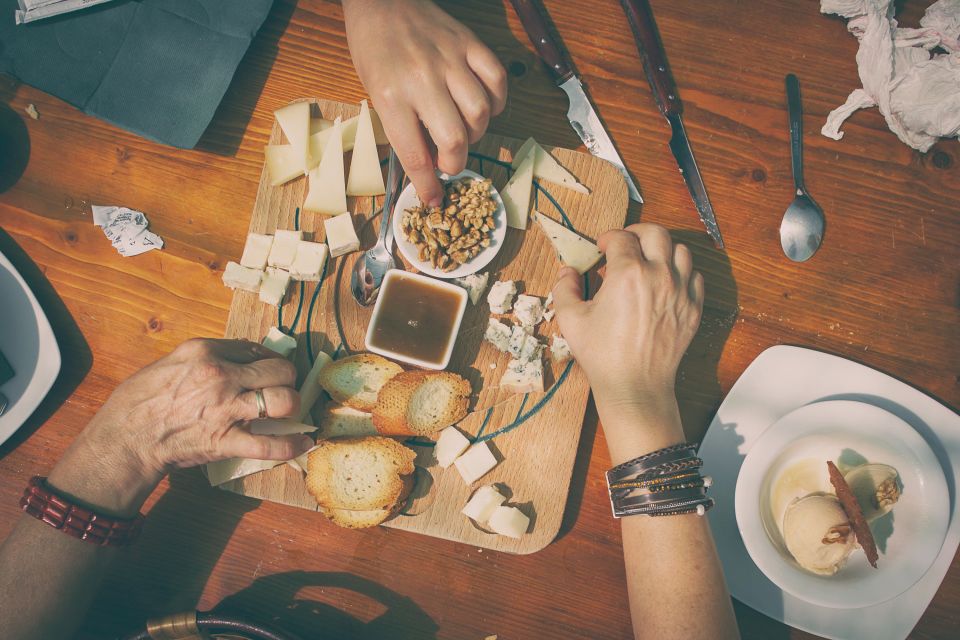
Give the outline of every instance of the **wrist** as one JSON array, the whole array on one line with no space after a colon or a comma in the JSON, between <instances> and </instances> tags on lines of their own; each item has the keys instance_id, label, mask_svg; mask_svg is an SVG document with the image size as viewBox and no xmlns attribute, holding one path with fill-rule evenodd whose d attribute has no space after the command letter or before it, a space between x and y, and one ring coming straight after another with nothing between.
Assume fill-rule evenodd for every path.
<instances>
[{"instance_id":1,"label":"wrist","mask_svg":"<svg viewBox=\"0 0 960 640\"><path fill-rule=\"evenodd\" d=\"M674 392L670 390L656 393L638 393L627 400L613 398L595 393L595 401L610 453L612 463L616 465L644 454L685 441L685 437Z\"/></svg>"}]
</instances>

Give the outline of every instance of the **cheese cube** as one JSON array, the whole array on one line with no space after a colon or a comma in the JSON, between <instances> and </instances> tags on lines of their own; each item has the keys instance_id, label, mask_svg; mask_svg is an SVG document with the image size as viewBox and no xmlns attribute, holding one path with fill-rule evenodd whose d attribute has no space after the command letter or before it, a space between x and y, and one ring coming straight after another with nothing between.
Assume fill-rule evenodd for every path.
<instances>
[{"instance_id":1,"label":"cheese cube","mask_svg":"<svg viewBox=\"0 0 960 640\"><path fill-rule=\"evenodd\" d=\"M517 297L513 307L514 315L521 324L528 327L532 327L542 321L544 312L544 306L542 302L538 297L522 294Z\"/></svg>"},{"instance_id":2,"label":"cheese cube","mask_svg":"<svg viewBox=\"0 0 960 640\"><path fill-rule=\"evenodd\" d=\"M241 265L250 268L263 270L267 266L267 262L273 243L273 237L269 235L253 233L250 233L247 238L240 262Z\"/></svg>"},{"instance_id":3,"label":"cheese cube","mask_svg":"<svg viewBox=\"0 0 960 640\"><path fill-rule=\"evenodd\" d=\"M554 362L558 364L561 364L571 359L572 355L568 342L562 336L554 335L550 346L551 356Z\"/></svg>"},{"instance_id":4,"label":"cheese cube","mask_svg":"<svg viewBox=\"0 0 960 640\"><path fill-rule=\"evenodd\" d=\"M297 251L298 245L302 238L302 233L299 231L283 230L276 230L272 246L268 256L267 264L272 267L277 267L285 269L289 269L293 262Z\"/></svg>"},{"instance_id":5,"label":"cheese cube","mask_svg":"<svg viewBox=\"0 0 960 640\"><path fill-rule=\"evenodd\" d=\"M295 338L282 332L278 327L271 327L262 341L263 345L285 358L289 358L290 355L296 351L297 343Z\"/></svg>"},{"instance_id":6,"label":"cheese cube","mask_svg":"<svg viewBox=\"0 0 960 640\"><path fill-rule=\"evenodd\" d=\"M301 240L298 243L295 257L290 267L291 277L296 280L316 282L320 281L327 258L328 249L326 244Z\"/></svg>"},{"instance_id":7,"label":"cheese cube","mask_svg":"<svg viewBox=\"0 0 960 640\"><path fill-rule=\"evenodd\" d=\"M499 385L502 390L513 393L522 393L543 392L544 386L542 360L538 359L527 361L515 359L508 363L507 370L502 377Z\"/></svg>"},{"instance_id":8,"label":"cheese cube","mask_svg":"<svg viewBox=\"0 0 960 640\"><path fill-rule=\"evenodd\" d=\"M341 214L324 220L327 244L330 248L330 256L335 258L359 249L360 243L354 227L352 218L349 212Z\"/></svg>"},{"instance_id":9,"label":"cheese cube","mask_svg":"<svg viewBox=\"0 0 960 640\"><path fill-rule=\"evenodd\" d=\"M511 330L509 326L502 322L494 318L490 318L488 322L488 327L485 334L484 339L489 342L501 352L508 352L510 348Z\"/></svg>"},{"instance_id":10,"label":"cheese cube","mask_svg":"<svg viewBox=\"0 0 960 640\"><path fill-rule=\"evenodd\" d=\"M441 432L434 448L434 454L441 468L447 468L470 446L470 442L454 425L446 428Z\"/></svg>"},{"instance_id":11,"label":"cheese cube","mask_svg":"<svg viewBox=\"0 0 960 640\"><path fill-rule=\"evenodd\" d=\"M487 298L491 313L500 314L504 314L509 313L513 305L513 298L517 292L516 284L512 281L508 280L495 282L489 292Z\"/></svg>"},{"instance_id":12,"label":"cheese cube","mask_svg":"<svg viewBox=\"0 0 960 640\"><path fill-rule=\"evenodd\" d=\"M517 508L508 506L498 506L493 511L489 518L488 524L489 528L498 534L517 539L527 532L530 522L530 518Z\"/></svg>"},{"instance_id":13,"label":"cheese cube","mask_svg":"<svg viewBox=\"0 0 960 640\"><path fill-rule=\"evenodd\" d=\"M224 285L232 289L239 289L252 292L258 292L265 272L261 269L255 269L246 267L232 261L227 263L222 279Z\"/></svg>"},{"instance_id":14,"label":"cheese cube","mask_svg":"<svg viewBox=\"0 0 960 640\"><path fill-rule=\"evenodd\" d=\"M469 517L479 524L486 525L495 509L504 503L506 499L494 486L486 485L479 488L470 499L461 512Z\"/></svg>"},{"instance_id":15,"label":"cheese cube","mask_svg":"<svg viewBox=\"0 0 960 640\"><path fill-rule=\"evenodd\" d=\"M499 463L486 442L480 442L472 446L463 454L455 460L454 464L462 477L467 484L471 484L494 468Z\"/></svg>"},{"instance_id":16,"label":"cheese cube","mask_svg":"<svg viewBox=\"0 0 960 640\"><path fill-rule=\"evenodd\" d=\"M489 273L478 274L470 274L470 275L454 279L453 282L459 286L467 290L472 304L477 305L480 299L487 287L489 278Z\"/></svg>"},{"instance_id":17,"label":"cheese cube","mask_svg":"<svg viewBox=\"0 0 960 640\"><path fill-rule=\"evenodd\" d=\"M260 288L259 297L262 302L275 306L281 305L290 281L290 276L288 272L277 268L268 267L266 271Z\"/></svg>"}]
</instances>

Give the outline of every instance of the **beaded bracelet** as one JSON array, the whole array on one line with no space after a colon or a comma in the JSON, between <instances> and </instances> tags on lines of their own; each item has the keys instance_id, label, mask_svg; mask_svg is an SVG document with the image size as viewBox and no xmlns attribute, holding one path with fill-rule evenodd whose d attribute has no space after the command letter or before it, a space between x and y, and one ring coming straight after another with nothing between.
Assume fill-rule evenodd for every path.
<instances>
[{"instance_id":1,"label":"beaded bracelet","mask_svg":"<svg viewBox=\"0 0 960 640\"><path fill-rule=\"evenodd\" d=\"M714 501L705 494L711 483L711 478L701 476L698 470L704 462L696 455L696 445L684 443L662 449L631 460L617 466L607 472L606 476L613 515L616 519L631 515L676 515L692 513L703 515L714 505Z\"/></svg>"},{"instance_id":2,"label":"beaded bracelet","mask_svg":"<svg viewBox=\"0 0 960 640\"><path fill-rule=\"evenodd\" d=\"M666 472L679 470L684 465L691 465L693 461L700 460L696 456L692 445L683 445L682 449L673 447L637 458L617 466L607 472L607 482L611 484L632 478L651 475L661 475Z\"/></svg>"}]
</instances>

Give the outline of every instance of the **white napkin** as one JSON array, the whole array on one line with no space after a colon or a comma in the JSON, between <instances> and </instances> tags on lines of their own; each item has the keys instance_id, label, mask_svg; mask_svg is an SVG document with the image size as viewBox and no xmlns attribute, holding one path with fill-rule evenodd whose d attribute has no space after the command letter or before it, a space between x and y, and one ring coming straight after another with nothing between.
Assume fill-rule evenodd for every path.
<instances>
[{"instance_id":1,"label":"white napkin","mask_svg":"<svg viewBox=\"0 0 960 640\"><path fill-rule=\"evenodd\" d=\"M93 223L101 228L116 250L124 257L131 257L155 249L161 249L164 241L156 234L148 230L149 222L144 214L124 207L92 205Z\"/></svg>"}]
</instances>

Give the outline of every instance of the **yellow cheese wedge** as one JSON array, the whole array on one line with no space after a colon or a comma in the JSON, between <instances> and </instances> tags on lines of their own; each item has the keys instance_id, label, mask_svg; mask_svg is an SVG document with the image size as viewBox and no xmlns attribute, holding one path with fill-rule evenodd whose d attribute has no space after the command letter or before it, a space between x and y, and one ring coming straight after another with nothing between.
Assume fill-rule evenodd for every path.
<instances>
[{"instance_id":1,"label":"yellow cheese wedge","mask_svg":"<svg viewBox=\"0 0 960 640\"><path fill-rule=\"evenodd\" d=\"M370 196L383 195L385 191L383 178L374 130L367 101L363 100L361 104L361 111L358 122L349 176L346 185L346 192L348 196Z\"/></svg>"},{"instance_id":2,"label":"yellow cheese wedge","mask_svg":"<svg viewBox=\"0 0 960 640\"><path fill-rule=\"evenodd\" d=\"M536 156L535 149L531 149L527 154L500 193L506 211L508 227L519 229L526 229L529 215L530 198L532 189L533 171Z\"/></svg>"},{"instance_id":3,"label":"yellow cheese wedge","mask_svg":"<svg viewBox=\"0 0 960 640\"><path fill-rule=\"evenodd\" d=\"M240 458L233 458L225 460L209 463L206 466L208 480L212 486L217 486L229 481L237 479L256 473L273 468L283 463L283 461L259 460Z\"/></svg>"},{"instance_id":4,"label":"yellow cheese wedge","mask_svg":"<svg viewBox=\"0 0 960 640\"><path fill-rule=\"evenodd\" d=\"M343 142L343 152L353 151L360 115L343 120L341 135ZM309 143L312 162L319 162L331 132L332 127L311 134ZM374 138L377 145L389 144L379 118L374 109L370 109L370 117L374 132Z\"/></svg>"},{"instance_id":5,"label":"yellow cheese wedge","mask_svg":"<svg viewBox=\"0 0 960 640\"><path fill-rule=\"evenodd\" d=\"M321 371L332 362L331 357L321 350L316 355L314 364L301 385L299 391L301 399L301 406L298 418L299 422L304 422L309 418L311 410L321 396L323 390L318 381Z\"/></svg>"},{"instance_id":6,"label":"yellow cheese wedge","mask_svg":"<svg viewBox=\"0 0 960 640\"><path fill-rule=\"evenodd\" d=\"M529 137L516 153L511 165L514 170L518 169L526 154L532 151L536 154L533 172L534 177L555 184L559 185L584 194L590 194L589 189L582 184L550 154L538 144L534 138Z\"/></svg>"},{"instance_id":7,"label":"yellow cheese wedge","mask_svg":"<svg viewBox=\"0 0 960 640\"><path fill-rule=\"evenodd\" d=\"M296 102L288 105L274 112L276 119L291 145L296 151L296 155L301 165L301 172L305 174L308 170L309 158L310 116L310 102Z\"/></svg>"},{"instance_id":8,"label":"yellow cheese wedge","mask_svg":"<svg viewBox=\"0 0 960 640\"><path fill-rule=\"evenodd\" d=\"M322 118L311 118L310 123L310 127L309 132L311 135L327 129L333 126L333 121L328 119Z\"/></svg>"},{"instance_id":9,"label":"yellow cheese wedge","mask_svg":"<svg viewBox=\"0 0 960 640\"><path fill-rule=\"evenodd\" d=\"M328 138L320 163L309 174L309 190L303 206L305 210L313 211L326 215L338 215L347 210L342 137L342 124L339 117L328 131L332 133Z\"/></svg>"},{"instance_id":10,"label":"yellow cheese wedge","mask_svg":"<svg viewBox=\"0 0 960 640\"><path fill-rule=\"evenodd\" d=\"M279 144L264 146L265 156L265 162L269 173L271 186L278 186L303 175L303 164L300 158L298 149L289 144Z\"/></svg>"},{"instance_id":11,"label":"yellow cheese wedge","mask_svg":"<svg viewBox=\"0 0 960 640\"><path fill-rule=\"evenodd\" d=\"M579 274L584 274L599 262L603 255L595 244L555 220L535 211L533 215L534 219L550 240L556 250L559 259L565 266L569 266L577 270Z\"/></svg>"}]
</instances>

